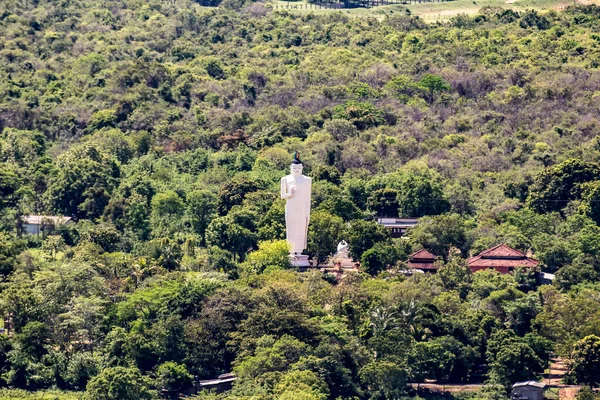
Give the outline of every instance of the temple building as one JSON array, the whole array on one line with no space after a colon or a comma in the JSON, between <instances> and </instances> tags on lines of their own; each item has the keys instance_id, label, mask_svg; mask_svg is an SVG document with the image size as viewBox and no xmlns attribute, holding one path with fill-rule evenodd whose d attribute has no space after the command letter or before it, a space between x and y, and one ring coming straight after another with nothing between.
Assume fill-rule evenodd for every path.
<instances>
[{"instance_id":1,"label":"temple building","mask_svg":"<svg viewBox=\"0 0 600 400\"><path fill-rule=\"evenodd\" d=\"M539 261L528 256L524 253L510 247L505 244L501 244L482 252L478 255L467 260L467 263L472 272L488 269L493 269L504 274L513 272L518 267L523 267L530 268L538 266Z\"/></svg>"},{"instance_id":2,"label":"temple building","mask_svg":"<svg viewBox=\"0 0 600 400\"><path fill-rule=\"evenodd\" d=\"M407 262L407 266L412 269L420 270L424 272L429 272L433 273L437 272L438 267L435 263L437 257L425 249L420 250L411 254Z\"/></svg>"}]
</instances>

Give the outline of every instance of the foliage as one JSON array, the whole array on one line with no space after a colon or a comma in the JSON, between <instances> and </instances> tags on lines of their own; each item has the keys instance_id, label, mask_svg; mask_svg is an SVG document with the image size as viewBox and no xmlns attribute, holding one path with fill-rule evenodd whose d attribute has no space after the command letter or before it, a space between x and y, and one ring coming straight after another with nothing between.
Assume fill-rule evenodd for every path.
<instances>
[{"instance_id":1,"label":"foliage","mask_svg":"<svg viewBox=\"0 0 600 400\"><path fill-rule=\"evenodd\" d=\"M579 384L587 384L591 388L597 387L600 383L600 337L593 335L589 335L575 343L573 347L572 363L569 369Z\"/></svg>"},{"instance_id":2,"label":"foliage","mask_svg":"<svg viewBox=\"0 0 600 400\"><path fill-rule=\"evenodd\" d=\"M174 362L167 362L160 365L157 370L157 382L160 387L169 390L184 390L191 386L193 381L193 376L186 370L185 366Z\"/></svg>"},{"instance_id":3,"label":"foliage","mask_svg":"<svg viewBox=\"0 0 600 400\"><path fill-rule=\"evenodd\" d=\"M324 210L318 210L311 213L307 242L307 253L312 256L321 263L325 261L330 256L336 252L338 243L343 239L345 231L344 223L342 218L331 214Z\"/></svg>"},{"instance_id":4,"label":"foliage","mask_svg":"<svg viewBox=\"0 0 600 400\"><path fill-rule=\"evenodd\" d=\"M286 240L279 240L277 241L266 241L258 243L258 249L250 254L247 259L245 268L253 273L260 273L270 267L286 269L291 267L289 255L290 247Z\"/></svg>"},{"instance_id":5,"label":"foliage","mask_svg":"<svg viewBox=\"0 0 600 400\"><path fill-rule=\"evenodd\" d=\"M594 163L588 163L575 159L570 159L562 163L548 168L537 176L527 201L530 207L539 212L559 211L566 207L569 201L580 199L582 194L584 184L588 182L593 181L600 171L599 167Z\"/></svg>"},{"instance_id":6,"label":"foliage","mask_svg":"<svg viewBox=\"0 0 600 400\"><path fill-rule=\"evenodd\" d=\"M86 389L86 398L93 400L97 400L101 399L108 400L118 400L151 399L152 395L144 379L141 375L138 370L129 368L119 367L107 368L89 382Z\"/></svg>"},{"instance_id":7,"label":"foliage","mask_svg":"<svg viewBox=\"0 0 600 400\"><path fill-rule=\"evenodd\" d=\"M242 0L156 2L113 1L23 2L4 0L0 20L0 310L11 333L0 337L0 373L5 384L17 389L79 391L71 397L110 398L151 398L155 389L186 387L192 374L206 380L233 371L239 375L231 393L201 395L226 399L377 399L410 397L405 382L429 380L451 383L489 382L476 398L503 399L510 382L539 376L552 354L577 357L572 372L593 371L593 346L581 342L600 334L600 250L598 161L600 157L600 66L598 5L573 5L558 13L485 9L473 16L460 15L445 23L428 24L406 13L388 13L385 18L353 18L341 13L293 13ZM337 276L291 270L285 234L285 202L279 198L279 179L288 170L293 151L300 151L307 175L314 179L307 253L323 264L344 239L361 270ZM535 270L519 268L511 274L469 270L466 259L503 242L540 260L539 270L557 274L553 285L539 285ZM423 248L437 255L438 274L403 275L408 254ZM75 221L35 235L23 234L24 215L71 216ZM373 219L379 215L420 218L405 237L392 240L388 231Z\"/></svg>"},{"instance_id":8,"label":"foliage","mask_svg":"<svg viewBox=\"0 0 600 400\"><path fill-rule=\"evenodd\" d=\"M349 251L349 255L355 259L360 259L365 252L373 247L377 243L386 242L390 242L390 235L389 231L374 221L355 220L350 223L347 234L348 242L350 247Z\"/></svg>"}]
</instances>

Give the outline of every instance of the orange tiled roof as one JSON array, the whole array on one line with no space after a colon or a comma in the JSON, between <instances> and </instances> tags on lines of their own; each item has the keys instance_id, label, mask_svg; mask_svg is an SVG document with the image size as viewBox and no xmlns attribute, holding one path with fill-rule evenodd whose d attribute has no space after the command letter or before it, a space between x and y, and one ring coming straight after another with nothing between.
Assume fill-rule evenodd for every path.
<instances>
[{"instance_id":1,"label":"orange tiled roof","mask_svg":"<svg viewBox=\"0 0 600 400\"><path fill-rule=\"evenodd\" d=\"M425 249L421 249L416 252L412 253L409 257L409 260L423 259L424 260L436 260L436 256Z\"/></svg>"},{"instance_id":2,"label":"orange tiled roof","mask_svg":"<svg viewBox=\"0 0 600 400\"><path fill-rule=\"evenodd\" d=\"M505 244L501 244L482 252L478 255L467 260L469 267L482 267L486 268L493 267L516 267L520 266L527 267L533 267L538 265L539 261L527 256L526 254L510 247Z\"/></svg>"},{"instance_id":3,"label":"orange tiled roof","mask_svg":"<svg viewBox=\"0 0 600 400\"><path fill-rule=\"evenodd\" d=\"M437 258L435 255L424 249L419 250L410 255L407 264L410 268L416 269L427 270L437 270L437 268L434 264Z\"/></svg>"}]
</instances>

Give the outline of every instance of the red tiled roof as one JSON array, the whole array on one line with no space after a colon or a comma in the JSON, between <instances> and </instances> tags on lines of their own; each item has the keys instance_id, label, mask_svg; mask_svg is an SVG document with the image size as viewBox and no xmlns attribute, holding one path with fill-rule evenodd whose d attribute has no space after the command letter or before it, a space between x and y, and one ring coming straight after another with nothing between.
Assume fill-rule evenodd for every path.
<instances>
[{"instance_id":1,"label":"red tiled roof","mask_svg":"<svg viewBox=\"0 0 600 400\"><path fill-rule=\"evenodd\" d=\"M410 262L407 262L408 267L413 269L430 270L438 270L437 266L433 263L429 262L417 262L417 263L409 261Z\"/></svg>"},{"instance_id":2,"label":"red tiled roof","mask_svg":"<svg viewBox=\"0 0 600 400\"><path fill-rule=\"evenodd\" d=\"M502 243L489 249L482 252L478 255L486 258L526 258L525 254Z\"/></svg>"},{"instance_id":3,"label":"red tiled roof","mask_svg":"<svg viewBox=\"0 0 600 400\"><path fill-rule=\"evenodd\" d=\"M530 257L528 257L522 252L511 248L503 243L482 252L478 255L467 260L469 267L473 268L508 267L516 267L520 266L527 267L533 267L538 265L539 261Z\"/></svg>"},{"instance_id":4,"label":"red tiled roof","mask_svg":"<svg viewBox=\"0 0 600 400\"><path fill-rule=\"evenodd\" d=\"M437 257L428 251L424 249L422 249L418 251L413 253L409 256L409 260L411 261L416 260L436 260Z\"/></svg>"},{"instance_id":5,"label":"red tiled roof","mask_svg":"<svg viewBox=\"0 0 600 400\"><path fill-rule=\"evenodd\" d=\"M415 252L409 256L409 260L407 262L408 267L415 269L426 270L438 270L437 266L434 264L437 258L435 255L424 249L422 249L416 252Z\"/></svg>"}]
</instances>

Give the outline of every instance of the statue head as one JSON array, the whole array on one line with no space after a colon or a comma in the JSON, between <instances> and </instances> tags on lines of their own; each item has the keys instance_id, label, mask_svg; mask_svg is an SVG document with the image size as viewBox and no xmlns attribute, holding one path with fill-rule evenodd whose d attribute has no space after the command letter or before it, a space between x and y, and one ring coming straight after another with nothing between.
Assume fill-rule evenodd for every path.
<instances>
[{"instance_id":1,"label":"statue head","mask_svg":"<svg viewBox=\"0 0 600 400\"><path fill-rule=\"evenodd\" d=\"M290 169L293 176L297 177L302 175L303 167L302 161L299 158L299 153L296 151L294 155L294 158L291 165Z\"/></svg>"}]
</instances>

